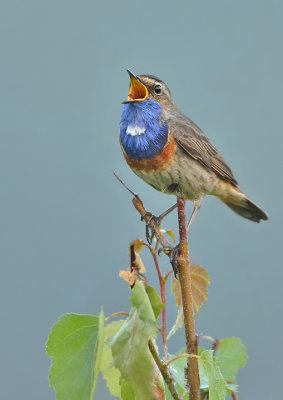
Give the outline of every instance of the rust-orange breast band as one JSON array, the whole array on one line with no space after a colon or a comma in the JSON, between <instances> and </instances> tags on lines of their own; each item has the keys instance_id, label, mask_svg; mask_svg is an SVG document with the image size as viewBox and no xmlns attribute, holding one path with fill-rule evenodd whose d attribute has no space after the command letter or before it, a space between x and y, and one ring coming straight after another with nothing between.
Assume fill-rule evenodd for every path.
<instances>
[{"instance_id":1,"label":"rust-orange breast band","mask_svg":"<svg viewBox=\"0 0 283 400\"><path fill-rule=\"evenodd\" d=\"M130 167L137 170L144 171L159 170L163 170L169 164L172 159L174 155L176 146L176 142L171 132L169 131L168 140L161 153L155 156L151 159L137 160L132 159L124 152L125 159Z\"/></svg>"}]
</instances>

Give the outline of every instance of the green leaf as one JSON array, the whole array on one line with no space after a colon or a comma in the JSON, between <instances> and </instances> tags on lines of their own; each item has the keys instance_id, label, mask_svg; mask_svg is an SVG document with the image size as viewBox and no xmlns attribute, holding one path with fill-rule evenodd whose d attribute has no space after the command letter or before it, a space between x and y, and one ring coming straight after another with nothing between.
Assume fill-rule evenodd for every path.
<instances>
[{"instance_id":1,"label":"green leaf","mask_svg":"<svg viewBox=\"0 0 283 400\"><path fill-rule=\"evenodd\" d=\"M179 385L182 390L185 390L184 371L187 364L187 357L183 357L176 360L170 364L170 367L173 374L174 380L176 381L177 385ZM207 374L203 364L199 363L200 388L203 389L208 389L209 387ZM171 359L181 354L185 354L187 352L186 348L182 348L180 351L175 354L170 356ZM204 350L199 347L199 355Z\"/></svg>"},{"instance_id":2,"label":"green leaf","mask_svg":"<svg viewBox=\"0 0 283 400\"><path fill-rule=\"evenodd\" d=\"M204 370L207 376L209 389L209 400L225 400L226 394L226 384L220 370L218 360L213 357L213 350L203 350L200 355L199 364Z\"/></svg>"},{"instance_id":3,"label":"green leaf","mask_svg":"<svg viewBox=\"0 0 283 400\"><path fill-rule=\"evenodd\" d=\"M118 369L113 366L113 360L112 351L110 346L108 342L113 338L113 337L121 328L123 326L124 320L115 321L105 326L104 331L104 338L103 355L101 363L100 370L102 374L104 379L106 380L106 384L109 390L112 395L120 398L121 394L120 377L121 375Z\"/></svg>"},{"instance_id":4,"label":"green leaf","mask_svg":"<svg viewBox=\"0 0 283 400\"><path fill-rule=\"evenodd\" d=\"M128 381L124 380L121 376L120 380L121 392L121 399L124 400L135 400L133 389L131 385Z\"/></svg>"},{"instance_id":5,"label":"green leaf","mask_svg":"<svg viewBox=\"0 0 283 400\"><path fill-rule=\"evenodd\" d=\"M239 385L234 384L226 383L226 388L229 393L233 392L237 392L238 386Z\"/></svg>"},{"instance_id":6,"label":"green leaf","mask_svg":"<svg viewBox=\"0 0 283 400\"><path fill-rule=\"evenodd\" d=\"M156 320L158 319L160 313L164 307L164 304L163 304L159 295L153 286L146 286L146 292L148 296L151 303L152 309L153 309Z\"/></svg>"},{"instance_id":7,"label":"green leaf","mask_svg":"<svg viewBox=\"0 0 283 400\"><path fill-rule=\"evenodd\" d=\"M241 368L245 366L247 359L247 355L245 349L245 347L239 338L226 338L221 340L220 344L217 350L216 355L219 361L219 365L224 378L227 382L236 383L236 376L239 368Z\"/></svg>"},{"instance_id":8,"label":"green leaf","mask_svg":"<svg viewBox=\"0 0 283 400\"><path fill-rule=\"evenodd\" d=\"M141 282L137 282L134 288L130 299L133 306L127 319L124 323L122 327L114 337L111 342L112 353L115 367L119 369L122 379L129 382L134 393L135 400L142 400L147 399L151 400L164 399L165 395L163 380L148 348L148 342L150 338L154 339L157 335L157 325L155 315L149 298L145 288L145 284Z\"/></svg>"},{"instance_id":9,"label":"green leaf","mask_svg":"<svg viewBox=\"0 0 283 400\"><path fill-rule=\"evenodd\" d=\"M179 385L182 391L182 392L186 389L185 387L184 370L187 363L187 357L183 357L176 360L170 364L170 368L173 375L175 381L177 385ZM186 352L186 348L184 348L180 350L180 351L173 355L170 355L170 359L171 359L181 354L185 354Z\"/></svg>"},{"instance_id":10,"label":"green leaf","mask_svg":"<svg viewBox=\"0 0 283 400\"><path fill-rule=\"evenodd\" d=\"M144 322L152 322L153 325L156 329L156 334L157 332L157 326L154 312L149 298L147 293L146 292L146 284L142 282L137 282L137 283L134 288L130 297L130 301L131 301L133 307L131 311L135 311L135 308L138 312L138 317Z\"/></svg>"},{"instance_id":11,"label":"green leaf","mask_svg":"<svg viewBox=\"0 0 283 400\"><path fill-rule=\"evenodd\" d=\"M97 380L102 354L103 342L104 314L102 310L99 316L70 314L66 314L61 317L53 327L50 333L46 349L47 355L52 356L52 364L49 377L50 386L55 388L57 400L92 400Z\"/></svg>"},{"instance_id":12,"label":"green leaf","mask_svg":"<svg viewBox=\"0 0 283 400\"><path fill-rule=\"evenodd\" d=\"M184 374L184 372L185 366L187 362L187 358L183 357L185 358L181 358L173 362L170 366L176 384L180 385L183 390L185 389ZM174 355L170 358L174 358L176 356Z\"/></svg>"},{"instance_id":13,"label":"green leaf","mask_svg":"<svg viewBox=\"0 0 283 400\"><path fill-rule=\"evenodd\" d=\"M210 390L210 399L219 400L225 399L226 394L237 390L237 385L226 383L222 373L220 362L217 357L213 357L213 350L205 350L199 347L199 356L200 354L199 365L200 387L203 390ZM185 389L184 376L184 372L187 362L187 357L176 359L170 366L176 385L177 391L181 396ZM173 358L181 354L185 354L187 352L186 348L183 348L177 353L169 357ZM171 400L171 396L166 389L166 399ZM224 347L228 346L224 341ZM238 350L240 350L239 346Z\"/></svg>"}]
</instances>

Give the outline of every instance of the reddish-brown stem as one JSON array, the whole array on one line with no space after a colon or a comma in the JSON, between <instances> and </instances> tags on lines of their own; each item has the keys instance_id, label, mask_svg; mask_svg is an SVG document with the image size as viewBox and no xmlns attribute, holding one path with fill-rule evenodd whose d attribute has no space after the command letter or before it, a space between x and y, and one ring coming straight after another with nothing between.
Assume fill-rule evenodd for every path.
<instances>
[{"instance_id":1,"label":"reddish-brown stem","mask_svg":"<svg viewBox=\"0 0 283 400\"><path fill-rule=\"evenodd\" d=\"M200 358L200 356L189 354L183 353L185 354L181 354L173 358L167 362L167 366L168 366L173 362L181 358L187 357L191 358L189 357L194 358L198 358L196 359Z\"/></svg>"},{"instance_id":2,"label":"reddish-brown stem","mask_svg":"<svg viewBox=\"0 0 283 400\"><path fill-rule=\"evenodd\" d=\"M164 349L165 357L166 360L168 360L168 346L167 339L166 318L166 290L165 292L166 286L166 282L162 275L159 264L156 251L154 249L150 248L151 253L153 257L155 265L158 275L160 286L161 300L164 306L164 307L162 311L162 327L161 331Z\"/></svg>"},{"instance_id":3,"label":"reddish-brown stem","mask_svg":"<svg viewBox=\"0 0 283 400\"><path fill-rule=\"evenodd\" d=\"M148 283L148 279L147 279L146 275L145 275L142 273L138 272L138 276L147 283Z\"/></svg>"},{"instance_id":4,"label":"reddish-brown stem","mask_svg":"<svg viewBox=\"0 0 283 400\"><path fill-rule=\"evenodd\" d=\"M193 304L191 282L191 278L189 266L187 232L185 212L185 200L179 196L177 200L178 209L179 231L180 240L179 253L177 259L177 266L181 289L184 315L184 325L185 329L187 353L198 356L198 348L197 337L195 331L194 313ZM188 385L190 397L190 400L200 400L200 382L199 377L198 362L197 358L190 358L187 363L187 367L185 373Z\"/></svg>"},{"instance_id":5,"label":"reddish-brown stem","mask_svg":"<svg viewBox=\"0 0 283 400\"><path fill-rule=\"evenodd\" d=\"M164 278L165 282L166 284L169 277L173 272L173 270L170 270L165 276L165 280Z\"/></svg>"}]
</instances>

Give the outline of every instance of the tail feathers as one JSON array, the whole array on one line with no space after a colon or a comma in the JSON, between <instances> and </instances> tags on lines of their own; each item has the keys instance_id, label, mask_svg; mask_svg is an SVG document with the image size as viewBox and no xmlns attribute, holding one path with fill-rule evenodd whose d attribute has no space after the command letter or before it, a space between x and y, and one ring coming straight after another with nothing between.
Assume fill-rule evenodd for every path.
<instances>
[{"instance_id":1,"label":"tail feathers","mask_svg":"<svg viewBox=\"0 0 283 400\"><path fill-rule=\"evenodd\" d=\"M255 222L259 222L262 220L268 220L268 215L258 206L253 202L241 191L236 187L230 184L226 183L225 188L226 190L223 191L224 187L221 184L221 190L216 194L228 207L241 216L247 219L251 220Z\"/></svg>"},{"instance_id":2,"label":"tail feathers","mask_svg":"<svg viewBox=\"0 0 283 400\"><path fill-rule=\"evenodd\" d=\"M244 204L240 206L229 202L225 202L226 205L235 212L245 218L251 220L255 222L259 222L262 220L268 220L268 216L263 210L250 200L248 198L242 203Z\"/></svg>"}]
</instances>

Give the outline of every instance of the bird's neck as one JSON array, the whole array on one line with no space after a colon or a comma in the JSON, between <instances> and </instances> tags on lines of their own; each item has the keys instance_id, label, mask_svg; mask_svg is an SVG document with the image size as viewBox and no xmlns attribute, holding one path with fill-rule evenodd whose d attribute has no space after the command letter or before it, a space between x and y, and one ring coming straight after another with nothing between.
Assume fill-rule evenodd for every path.
<instances>
[{"instance_id":1,"label":"bird's neck","mask_svg":"<svg viewBox=\"0 0 283 400\"><path fill-rule=\"evenodd\" d=\"M160 103L150 98L143 101L124 104L121 120L120 140L123 147L128 156L134 159L140 160L145 159L150 159L161 153L168 139L168 133L167 124L161 121L162 111L162 107Z\"/></svg>"}]
</instances>

